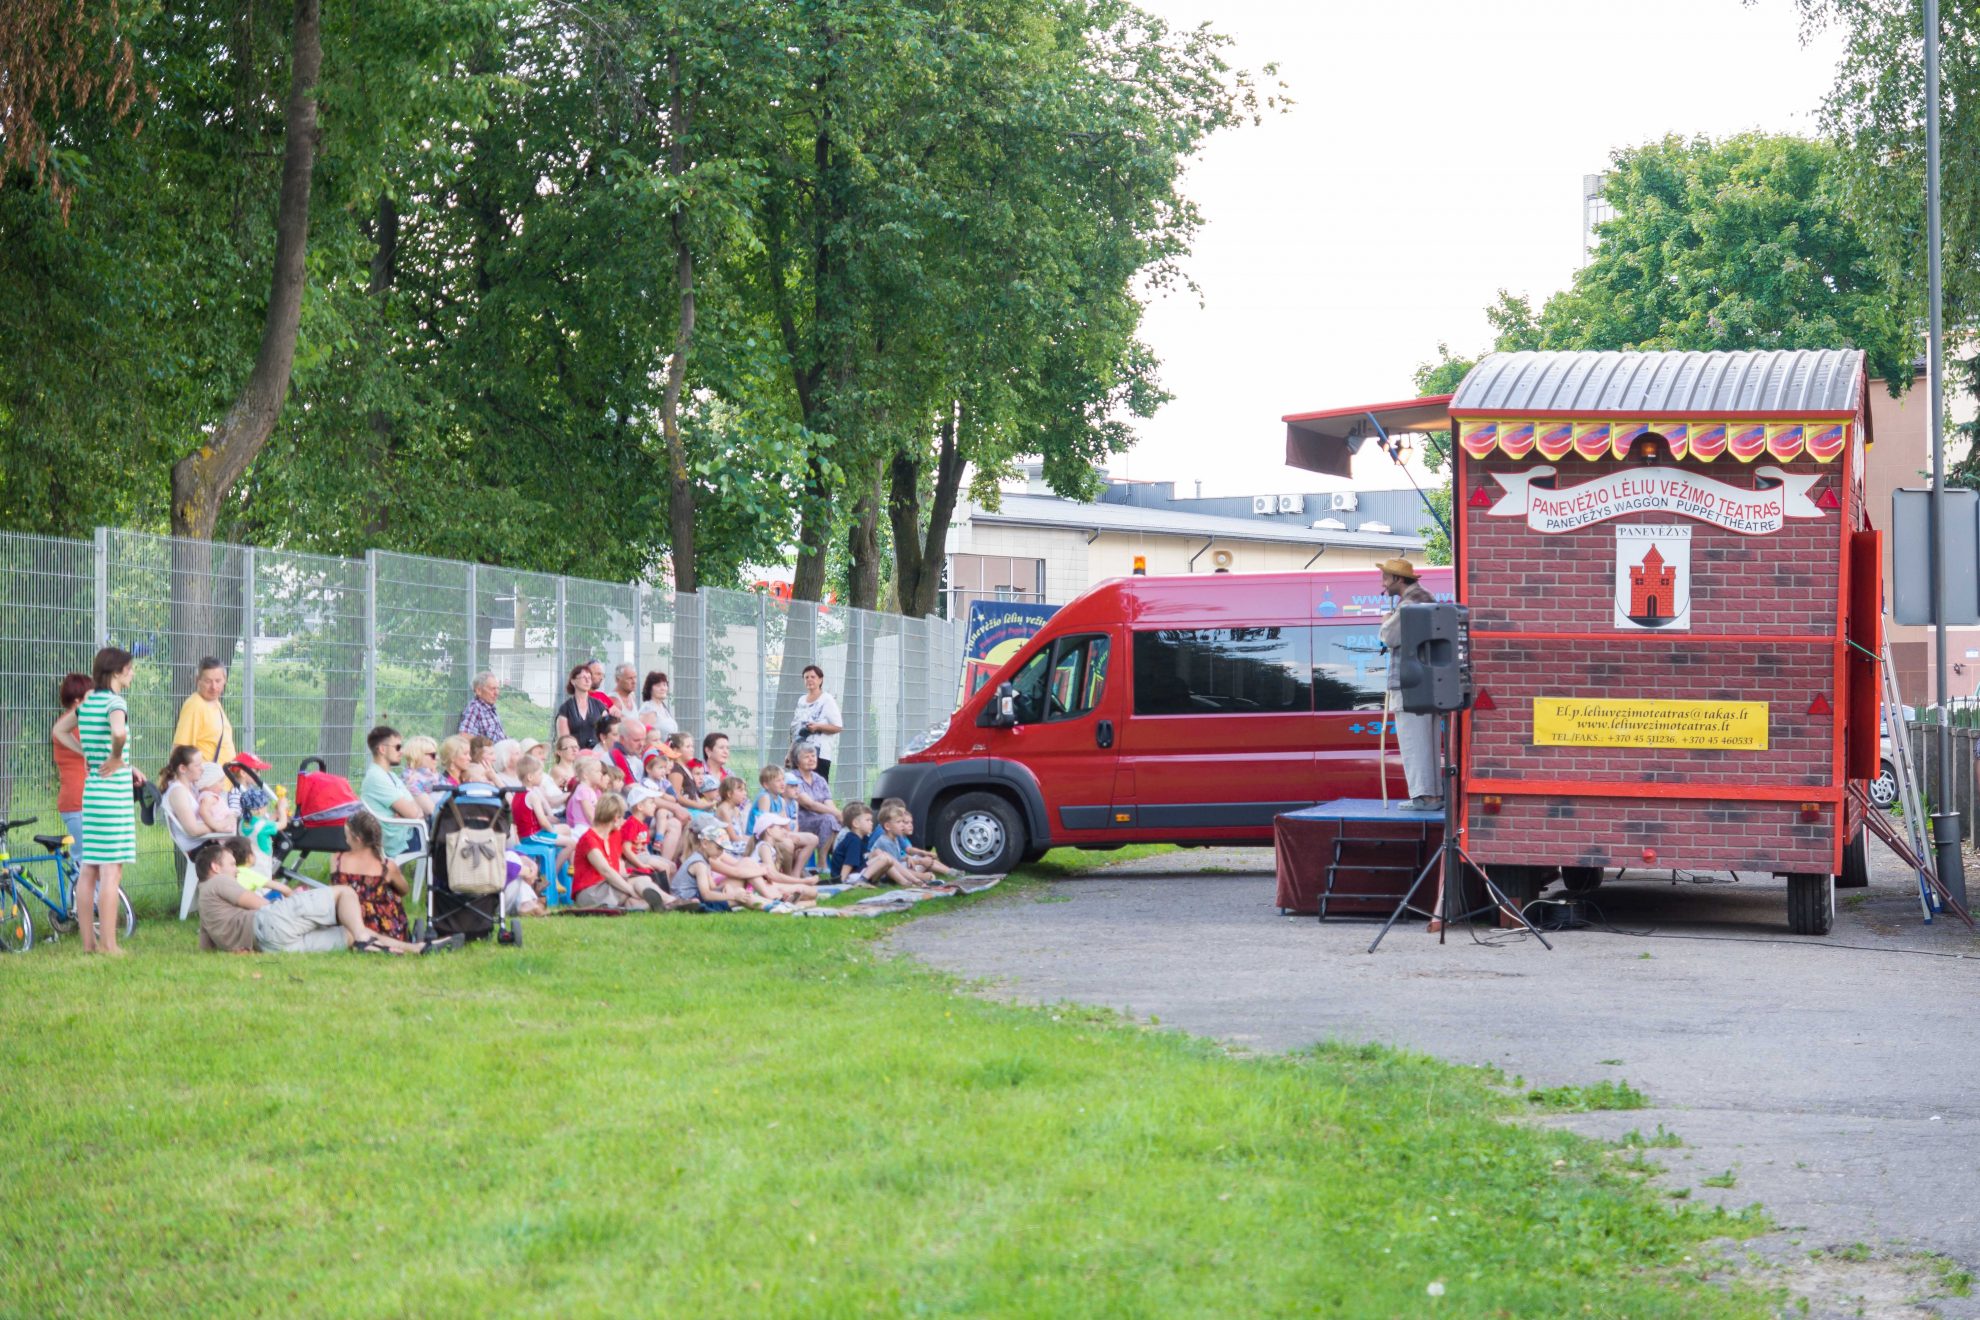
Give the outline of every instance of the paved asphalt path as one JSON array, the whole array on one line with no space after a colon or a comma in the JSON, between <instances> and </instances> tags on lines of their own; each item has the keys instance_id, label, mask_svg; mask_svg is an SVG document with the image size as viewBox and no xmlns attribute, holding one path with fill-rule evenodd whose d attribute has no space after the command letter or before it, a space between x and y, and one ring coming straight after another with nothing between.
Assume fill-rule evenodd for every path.
<instances>
[{"instance_id":1,"label":"paved asphalt path","mask_svg":"<svg viewBox=\"0 0 1980 1320\"><path fill-rule=\"evenodd\" d=\"M1269 850L1198 850L1149 858L910 923L893 937L896 948L1026 1001L1095 1003L1262 1050L1295 1050L1325 1039L1383 1042L1466 1063L1493 1065L1533 1086L1623 1079L1647 1094L1651 1109L1562 1117L1562 1124L1602 1138L1662 1124L1684 1139L1682 1149L1653 1152L1697 1201L1763 1205L1787 1232L1776 1241L1784 1254L1854 1245L1944 1253L1971 1269L1980 1265L1980 941L1949 915L1927 928L1900 866L1873 843L1873 887L1843 892L1836 932L1827 940L1788 935L1783 884L1761 875L1701 884L1633 873L1592 895L1613 927L1649 935L1580 931L1555 934L1552 953L1525 937L1479 944L1461 927L1441 947L1419 922L1398 926L1372 957L1373 923L1286 917L1276 908ZM1944 1315L1980 1315L1980 1301L1941 1303ZM1737 1181L1731 1190L1701 1185L1729 1169Z\"/></svg>"}]
</instances>

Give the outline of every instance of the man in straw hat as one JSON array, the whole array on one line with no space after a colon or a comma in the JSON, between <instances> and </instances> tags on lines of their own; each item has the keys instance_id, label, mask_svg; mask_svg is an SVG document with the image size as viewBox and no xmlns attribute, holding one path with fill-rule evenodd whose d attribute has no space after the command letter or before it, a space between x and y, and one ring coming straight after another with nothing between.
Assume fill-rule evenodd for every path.
<instances>
[{"instance_id":1,"label":"man in straw hat","mask_svg":"<svg viewBox=\"0 0 1980 1320\"><path fill-rule=\"evenodd\" d=\"M1380 562L1383 594L1396 598L1396 606L1384 617L1378 636L1388 656L1388 706L1392 714L1412 807L1421 810L1441 810L1443 805L1435 744L1434 716L1427 713L1406 713L1400 710L1398 652L1400 643L1401 609L1405 605L1434 603L1434 596L1420 585L1416 568L1406 559L1394 558Z\"/></svg>"}]
</instances>

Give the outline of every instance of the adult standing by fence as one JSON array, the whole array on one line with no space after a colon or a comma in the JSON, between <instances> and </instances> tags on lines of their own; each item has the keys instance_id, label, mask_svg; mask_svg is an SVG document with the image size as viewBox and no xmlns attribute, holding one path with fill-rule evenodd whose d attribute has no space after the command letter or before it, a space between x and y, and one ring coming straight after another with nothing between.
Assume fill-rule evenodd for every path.
<instances>
[{"instance_id":1,"label":"adult standing by fence","mask_svg":"<svg viewBox=\"0 0 1980 1320\"><path fill-rule=\"evenodd\" d=\"M609 711L602 700L596 698L594 693L595 675L588 663L576 665L570 672L566 683L567 699L557 708L555 730L558 737L570 736L575 738L581 750L590 750L598 746L597 723Z\"/></svg>"},{"instance_id":2,"label":"adult standing by fence","mask_svg":"<svg viewBox=\"0 0 1980 1320\"><path fill-rule=\"evenodd\" d=\"M78 736L76 711L81 702L94 687L89 675L71 672L63 677L58 690L58 705L60 713L51 730L51 750L57 774L57 811L63 821L65 830L75 844L80 844L83 833L83 795L89 771L83 748Z\"/></svg>"},{"instance_id":3,"label":"adult standing by fence","mask_svg":"<svg viewBox=\"0 0 1980 1320\"><path fill-rule=\"evenodd\" d=\"M172 746L194 746L212 763L224 766L237 759L233 727L221 703L228 677L226 665L218 657L208 656L200 659L193 691L182 705L172 737Z\"/></svg>"},{"instance_id":4,"label":"adult standing by fence","mask_svg":"<svg viewBox=\"0 0 1980 1320\"><path fill-rule=\"evenodd\" d=\"M668 704L670 681L666 672L655 670L646 675L641 688L642 701L636 712L638 719L647 729L651 743L658 746L679 730L679 725Z\"/></svg>"},{"instance_id":5,"label":"adult standing by fence","mask_svg":"<svg viewBox=\"0 0 1980 1320\"><path fill-rule=\"evenodd\" d=\"M93 688L77 707L77 732L89 774L83 791L83 824L77 902L84 951L118 955L117 930L121 915L120 890L123 866L136 862L135 787L143 778L124 758L129 746L128 706L123 695L134 677L134 658L129 651L107 646L96 654L92 668Z\"/></svg>"},{"instance_id":6,"label":"adult standing by fence","mask_svg":"<svg viewBox=\"0 0 1980 1320\"><path fill-rule=\"evenodd\" d=\"M792 727L794 756L799 747L808 746L817 750L817 774L829 780L832 761L836 754L838 736L843 730L843 717L836 699L824 690L824 673L817 664L807 664L801 672L807 695L796 706Z\"/></svg>"},{"instance_id":7,"label":"adult standing by fence","mask_svg":"<svg viewBox=\"0 0 1980 1320\"><path fill-rule=\"evenodd\" d=\"M464 708L456 731L465 735L486 737L493 743L499 743L507 737L496 704L500 689L500 682L492 671L482 671L473 678L470 698Z\"/></svg>"},{"instance_id":8,"label":"adult standing by fence","mask_svg":"<svg viewBox=\"0 0 1980 1320\"><path fill-rule=\"evenodd\" d=\"M614 671L615 691L607 697L611 712L623 720L629 720L637 717L638 699L635 695L639 676L636 667L630 663L620 663Z\"/></svg>"}]
</instances>

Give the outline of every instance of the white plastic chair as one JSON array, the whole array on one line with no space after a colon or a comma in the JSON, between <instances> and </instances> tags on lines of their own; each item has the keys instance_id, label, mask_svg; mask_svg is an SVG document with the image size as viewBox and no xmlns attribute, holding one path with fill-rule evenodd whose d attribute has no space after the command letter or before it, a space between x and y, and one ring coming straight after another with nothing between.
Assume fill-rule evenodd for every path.
<instances>
[{"instance_id":1,"label":"white plastic chair","mask_svg":"<svg viewBox=\"0 0 1980 1320\"><path fill-rule=\"evenodd\" d=\"M188 835L174 814L161 800L159 813L163 818L182 866L182 895L179 919L183 921L189 916L195 900L198 880L191 854L210 841L233 837L226 833L207 833L195 836Z\"/></svg>"}]
</instances>

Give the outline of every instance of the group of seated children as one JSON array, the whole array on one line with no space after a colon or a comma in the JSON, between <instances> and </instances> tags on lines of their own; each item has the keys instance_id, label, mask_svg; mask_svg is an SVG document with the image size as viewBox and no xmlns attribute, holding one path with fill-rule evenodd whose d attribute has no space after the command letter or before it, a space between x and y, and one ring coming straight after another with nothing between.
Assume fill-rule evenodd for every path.
<instances>
[{"instance_id":1,"label":"group of seated children","mask_svg":"<svg viewBox=\"0 0 1980 1320\"><path fill-rule=\"evenodd\" d=\"M895 884L905 888L926 888L936 885L938 877L951 877L955 873L931 851L910 844L914 819L901 799L885 799L877 813L863 802L848 803L841 814L844 827L830 853L827 869L836 882L850 885Z\"/></svg>"}]
</instances>

